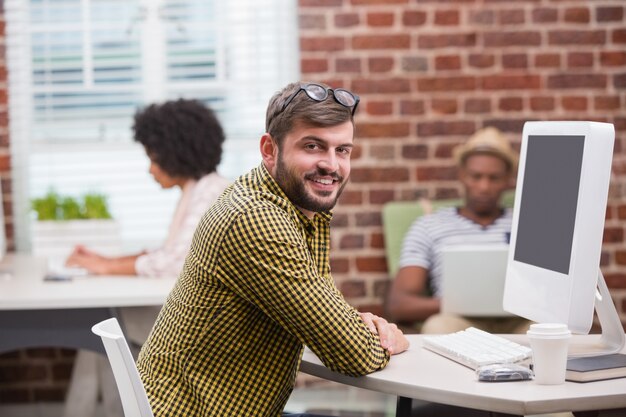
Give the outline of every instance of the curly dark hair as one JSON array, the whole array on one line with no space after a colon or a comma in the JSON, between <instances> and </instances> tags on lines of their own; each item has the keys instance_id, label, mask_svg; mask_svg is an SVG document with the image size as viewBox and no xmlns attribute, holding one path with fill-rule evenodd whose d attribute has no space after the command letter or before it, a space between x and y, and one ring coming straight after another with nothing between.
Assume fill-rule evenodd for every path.
<instances>
[{"instance_id":1,"label":"curly dark hair","mask_svg":"<svg viewBox=\"0 0 626 417\"><path fill-rule=\"evenodd\" d=\"M222 153L222 144L225 139L224 131L213 111L198 100L179 99L175 101L168 101L161 104L153 104L136 112L133 127L135 141L141 143L151 160L170 176L198 179L203 176L215 171L220 162Z\"/></svg>"}]
</instances>

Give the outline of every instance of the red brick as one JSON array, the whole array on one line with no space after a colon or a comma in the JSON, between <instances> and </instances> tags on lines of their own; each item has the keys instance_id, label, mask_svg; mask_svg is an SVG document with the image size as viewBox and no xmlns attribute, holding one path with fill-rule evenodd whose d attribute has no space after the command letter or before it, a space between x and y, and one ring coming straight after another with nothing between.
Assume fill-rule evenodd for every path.
<instances>
[{"instance_id":1,"label":"red brick","mask_svg":"<svg viewBox=\"0 0 626 417\"><path fill-rule=\"evenodd\" d=\"M547 83L548 88L558 89L577 88L595 88L602 89L607 87L607 76L603 74L593 74L564 74L548 76Z\"/></svg>"},{"instance_id":2,"label":"red brick","mask_svg":"<svg viewBox=\"0 0 626 417\"><path fill-rule=\"evenodd\" d=\"M548 33L548 43L551 45L604 45L606 41L606 32L603 30L588 31L582 30L559 30L557 31L552 31Z\"/></svg>"},{"instance_id":3,"label":"red brick","mask_svg":"<svg viewBox=\"0 0 626 417\"><path fill-rule=\"evenodd\" d=\"M434 16L434 24L437 25L450 26L454 26L459 25L460 18L458 10L436 10Z\"/></svg>"},{"instance_id":4,"label":"red brick","mask_svg":"<svg viewBox=\"0 0 626 417\"><path fill-rule=\"evenodd\" d=\"M349 260L345 258L335 258L331 256L330 263L331 272L334 274L337 273L348 273L350 269L350 267Z\"/></svg>"},{"instance_id":5,"label":"red brick","mask_svg":"<svg viewBox=\"0 0 626 417\"><path fill-rule=\"evenodd\" d=\"M593 53L587 52L572 52L567 55L567 66L571 68L588 67L592 67L594 62L594 57Z\"/></svg>"},{"instance_id":6,"label":"red brick","mask_svg":"<svg viewBox=\"0 0 626 417\"><path fill-rule=\"evenodd\" d=\"M391 71L394 67L394 58L390 57L372 57L368 59L368 67L371 72L378 73L387 72Z\"/></svg>"},{"instance_id":7,"label":"red brick","mask_svg":"<svg viewBox=\"0 0 626 417\"><path fill-rule=\"evenodd\" d=\"M482 82L482 87L487 90L501 90L524 89L538 89L541 85L541 78L536 75L492 75L483 77Z\"/></svg>"},{"instance_id":8,"label":"red brick","mask_svg":"<svg viewBox=\"0 0 626 417\"><path fill-rule=\"evenodd\" d=\"M341 196L339 202L340 200L341 205L359 205L363 204L363 193L360 191L354 191L347 189L345 189Z\"/></svg>"},{"instance_id":9,"label":"red brick","mask_svg":"<svg viewBox=\"0 0 626 417\"><path fill-rule=\"evenodd\" d=\"M303 74L324 72L328 72L328 59L309 59L303 58L301 61L301 71Z\"/></svg>"},{"instance_id":10,"label":"red brick","mask_svg":"<svg viewBox=\"0 0 626 417\"><path fill-rule=\"evenodd\" d=\"M476 34L472 32L470 33L444 34L430 35L422 35L418 36L418 48L429 49L451 47L468 47L476 45Z\"/></svg>"},{"instance_id":11,"label":"red brick","mask_svg":"<svg viewBox=\"0 0 626 417\"><path fill-rule=\"evenodd\" d=\"M356 262L357 272L387 272L387 266L385 257L375 257L357 257Z\"/></svg>"},{"instance_id":12,"label":"red brick","mask_svg":"<svg viewBox=\"0 0 626 417\"><path fill-rule=\"evenodd\" d=\"M528 68L528 56L524 53L519 53L517 54L504 54L502 58L502 64L503 68L510 69Z\"/></svg>"},{"instance_id":13,"label":"red brick","mask_svg":"<svg viewBox=\"0 0 626 417\"><path fill-rule=\"evenodd\" d=\"M524 46L539 46L541 43L541 34L536 31L517 31L513 32L500 31L496 32L488 32L484 33L484 38L485 46L490 47L501 47Z\"/></svg>"},{"instance_id":14,"label":"red brick","mask_svg":"<svg viewBox=\"0 0 626 417\"><path fill-rule=\"evenodd\" d=\"M466 121L430 121L428 122L421 122L417 124L418 137L448 136L461 135L470 136L476 129L474 122Z\"/></svg>"},{"instance_id":15,"label":"red brick","mask_svg":"<svg viewBox=\"0 0 626 417\"><path fill-rule=\"evenodd\" d=\"M473 24L491 25L491 24L495 23L495 12L492 10L477 9L479 10L469 10L469 22Z\"/></svg>"},{"instance_id":16,"label":"red brick","mask_svg":"<svg viewBox=\"0 0 626 417\"><path fill-rule=\"evenodd\" d=\"M374 296L384 299L389 290L390 284L391 284L390 280L386 279L388 280L380 280L375 282L374 285Z\"/></svg>"},{"instance_id":17,"label":"red brick","mask_svg":"<svg viewBox=\"0 0 626 417\"><path fill-rule=\"evenodd\" d=\"M532 18L533 22L538 23L552 23L557 21L558 17L558 10L555 8L547 8L543 7L541 8L537 8L532 10Z\"/></svg>"},{"instance_id":18,"label":"red brick","mask_svg":"<svg viewBox=\"0 0 626 417\"><path fill-rule=\"evenodd\" d=\"M370 246L373 248L385 249L384 241L384 237L382 233L376 232L371 234L370 241ZM392 198L392 199L388 201L392 201L396 198Z\"/></svg>"},{"instance_id":19,"label":"red brick","mask_svg":"<svg viewBox=\"0 0 626 417\"><path fill-rule=\"evenodd\" d=\"M5 365L0 368L0 384L12 383L13 382L41 381L47 379L48 375L46 367L42 365L31 365L22 364L18 365Z\"/></svg>"},{"instance_id":20,"label":"red brick","mask_svg":"<svg viewBox=\"0 0 626 417\"><path fill-rule=\"evenodd\" d=\"M362 69L361 68L361 58L338 58L335 63L335 68L337 72L342 73L361 73Z\"/></svg>"},{"instance_id":21,"label":"red brick","mask_svg":"<svg viewBox=\"0 0 626 417\"><path fill-rule=\"evenodd\" d=\"M0 155L0 171L9 171L11 167L11 159L10 155L6 154L8 155Z\"/></svg>"},{"instance_id":22,"label":"red brick","mask_svg":"<svg viewBox=\"0 0 626 417\"><path fill-rule=\"evenodd\" d=\"M609 67L618 66L626 66L626 52L620 51L602 51L600 54L600 61L603 66L611 66Z\"/></svg>"},{"instance_id":23,"label":"red brick","mask_svg":"<svg viewBox=\"0 0 626 417\"><path fill-rule=\"evenodd\" d=\"M453 114L457 113L458 107L456 99L432 99L431 105L432 111L436 114Z\"/></svg>"},{"instance_id":24,"label":"red brick","mask_svg":"<svg viewBox=\"0 0 626 417\"><path fill-rule=\"evenodd\" d=\"M357 79L352 81L351 90L356 92L361 95L368 94L377 94L384 93L388 94L399 93L406 93L411 91L411 84L408 79L396 78L386 78L381 80L365 79Z\"/></svg>"},{"instance_id":25,"label":"red brick","mask_svg":"<svg viewBox=\"0 0 626 417\"><path fill-rule=\"evenodd\" d=\"M351 175L351 181L354 183L372 183L376 182L391 183L407 181L409 180L409 172L407 168L403 167L377 167L375 168L352 168Z\"/></svg>"},{"instance_id":26,"label":"red brick","mask_svg":"<svg viewBox=\"0 0 626 417\"><path fill-rule=\"evenodd\" d=\"M301 51L324 51L328 52L335 51L340 51L345 49L345 42L344 38L340 37L310 37L302 36L300 39L300 47Z\"/></svg>"},{"instance_id":27,"label":"red brick","mask_svg":"<svg viewBox=\"0 0 626 417\"><path fill-rule=\"evenodd\" d=\"M408 121L401 121L397 122L362 122L357 125L357 135L361 138L394 138L407 137L409 134L410 126Z\"/></svg>"},{"instance_id":28,"label":"red brick","mask_svg":"<svg viewBox=\"0 0 626 417\"><path fill-rule=\"evenodd\" d=\"M522 98L518 97L504 97L499 100L499 109L503 111L519 111L523 110L523 102Z\"/></svg>"},{"instance_id":29,"label":"red brick","mask_svg":"<svg viewBox=\"0 0 626 417\"><path fill-rule=\"evenodd\" d=\"M614 43L626 43L626 29L615 29L617 30L613 30L611 38Z\"/></svg>"},{"instance_id":30,"label":"red brick","mask_svg":"<svg viewBox=\"0 0 626 417\"><path fill-rule=\"evenodd\" d=\"M360 227L367 226L382 226L381 216L379 211L375 212L365 212L361 211L355 219L356 221L356 226Z\"/></svg>"},{"instance_id":31,"label":"red brick","mask_svg":"<svg viewBox=\"0 0 626 417\"><path fill-rule=\"evenodd\" d=\"M622 250L616 250L615 253L615 260L618 265L626 265L626 251Z\"/></svg>"},{"instance_id":32,"label":"red brick","mask_svg":"<svg viewBox=\"0 0 626 417\"><path fill-rule=\"evenodd\" d=\"M530 109L533 111L550 111L554 110L555 106L555 101L554 97L549 96L542 96L538 97L530 97Z\"/></svg>"},{"instance_id":33,"label":"red brick","mask_svg":"<svg viewBox=\"0 0 626 417\"><path fill-rule=\"evenodd\" d=\"M561 58L559 54L551 53L540 53L535 56L535 66L541 68L556 68L560 67Z\"/></svg>"},{"instance_id":34,"label":"red brick","mask_svg":"<svg viewBox=\"0 0 626 417\"><path fill-rule=\"evenodd\" d=\"M614 75L614 83L613 83L615 87L621 89L626 88L626 73L621 73L623 74L618 74Z\"/></svg>"},{"instance_id":35,"label":"red brick","mask_svg":"<svg viewBox=\"0 0 626 417\"><path fill-rule=\"evenodd\" d=\"M464 109L466 113L487 113L491 111L491 104L490 99L471 98L466 100Z\"/></svg>"},{"instance_id":36,"label":"red brick","mask_svg":"<svg viewBox=\"0 0 626 417\"><path fill-rule=\"evenodd\" d=\"M418 91L425 92L440 91L444 92L459 91L468 91L476 89L476 78L472 76L454 76L452 77L423 77L417 79L417 85Z\"/></svg>"},{"instance_id":37,"label":"red brick","mask_svg":"<svg viewBox=\"0 0 626 417\"><path fill-rule=\"evenodd\" d=\"M522 24L525 22L525 11L522 9L514 9L510 10L500 10L498 13L498 17L499 23L503 25Z\"/></svg>"},{"instance_id":38,"label":"red brick","mask_svg":"<svg viewBox=\"0 0 626 417\"><path fill-rule=\"evenodd\" d=\"M423 25L426 21L427 14L422 11L404 11L402 15L402 21L405 26L418 26Z\"/></svg>"},{"instance_id":39,"label":"red brick","mask_svg":"<svg viewBox=\"0 0 626 417\"><path fill-rule=\"evenodd\" d=\"M597 7L596 12L596 20L599 22L609 22L622 21L624 17L624 8L620 6L608 6L604 7Z\"/></svg>"},{"instance_id":40,"label":"red brick","mask_svg":"<svg viewBox=\"0 0 626 417\"><path fill-rule=\"evenodd\" d=\"M587 110L588 102L587 98L584 96L567 96L561 98L561 103L562 107L566 110L575 111L583 111Z\"/></svg>"},{"instance_id":41,"label":"red brick","mask_svg":"<svg viewBox=\"0 0 626 417\"><path fill-rule=\"evenodd\" d=\"M410 35L400 34L397 35L358 35L353 37L352 42L352 47L357 50L386 49L410 49Z\"/></svg>"},{"instance_id":42,"label":"red brick","mask_svg":"<svg viewBox=\"0 0 626 417\"><path fill-rule=\"evenodd\" d=\"M577 7L575 8L570 8L565 10L564 18L565 22L572 23L590 23L590 12L588 8L584 7Z\"/></svg>"},{"instance_id":43,"label":"red brick","mask_svg":"<svg viewBox=\"0 0 626 417\"><path fill-rule=\"evenodd\" d=\"M378 303L379 304L360 304L356 306L357 310L361 312L369 312L375 315L377 315L383 317L385 316L385 313L384 308L382 304Z\"/></svg>"},{"instance_id":44,"label":"red brick","mask_svg":"<svg viewBox=\"0 0 626 417\"><path fill-rule=\"evenodd\" d=\"M617 207L618 217L620 219L626 219L626 205L620 205Z\"/></svg>"},{"instance_id":45,"label":"red brick","mask_svg":"<svg viewBox=\"0 0 626 417\"><path fill-rule=\"evenodd\" d=\"M347 298L358 298L366 296L366 289L364 281L350 280L344 280L339 286L341 293Z\"/></svg>"},{"instance_id":46,"label":"red brick","mask_svg":"<svg viewBox=\"0 0 626 417\"><path fill-rule=\"evenodd\" d=\"M512 132L517 134L521 134L524 123L527 121L527 118L516 119L512 118L497 119L493 118L484 120L483 127L490 126L495 127L503 132Z\"/></svg>"},{"instance_id":47,"label":"red brick","mask_svg":"<svg viewBox=\"0 0 626 417\"><path fill-rule=\"evenodd\" d=\"M357 26L360 24L360 16L356 13L339 13L334 16L334 23L335 27L341 28L345 28Z\"/></svg>"},{"instance_id":48,"label":"red brick","mask_svg":"<svg viewBox=\"0 0 626 417\"><path fill-rule=\"evenodd\" d=\"M403 115L419 115L424 114L425 110L424 101L422 100L402 100L400 103L400 113Z\"/></svg>"},{"instance_id":49,"label":"red brick","mask_svg":"<svg viewBox=\"0 0 626 417\"><path fill-rule=\"evenodd\" d=\"M457 145L458 147L458 143L440 143L442 144L438 144L435 150L435 157L438 158L451 158L453 154L453 150Z\"/></svg>"},{"instance_id":50,"label":"red brick","mask_svg":"<svg viewBox=\"0 0 626 417\"><path fill-rule=\"evenodd\" d=\"M457 70L461 68L461 60L459 55L444 55L435 57L435 70Z\"/></svg>"},{"instance_id":51,"label":"red brick","mask_svg":"<svg viewBox=\"0 0 626 417\"><path fill-rule=\"evenodd\" d=\"M620 96L595 96L594 99L594 108L597 110L616 110L620 108Z\"/></svg>"},{"instance_id":52,"label":"red brick","mask_svg":"<svg viewBox=\"0 0 626 417\"><path fill-rule=\"evenodd\" d=\"M364 248L365 244L365 237L361 234L348 234L341 237L339 245L339 248L344 249L360 249Z\"/></svg>"},{"instance_id":53,"label":"red brick","mask_svg":"<svg viewBox=\"0 0 626 417\"><path fill-rule=\"evenodd\" d=\"M606 282L607 283L607 287L617 289L621 289L626 288L626 274L620 273L606 273L608 274L603 274Z\"/></svg>"},{"instance_id":54,"label":"red brick","mask_svg":"<svg viewBox=\"0 0 626 417\"><path fill-rule=\"evenodd\" d=\"M394 14L385 12L380 12L376 13L367 13L367 25L374 27L384 27L393 26L394 22Z\"/></svg>"},{"instance_id":55,"label":"red brick","mask_svg":"<svg viewBox=\"0 0 626 417\"><path fill-rule=\"evenodd\" d=\"M373 160L381 161L388 160L394 160L396 156L396 147L392 145L388 144L382 145L377 144L370 146L369 154Z\"/></svg>"},{"instance_id":56,"label":"red brick","mask_svg":"<svg viewBox=\"0 0 626 417\"><path fill-rule=\"evenodd\" d=\"M477 68L487 68L492 67L495 63L495 56L492 54L470 54L468 60L470 66Z\"/></svg>"},{"instance_id":57,"label":"red brick","mask_svg":"<svg viewBox=\"0 0 626 417\"><path fill-rule=\"evenodd\" d=\"M619 227L605 227L603 238L603 243L618 243L624 241L624 232L623 228Z\"/></svg>"},{"instance_id":58,"label":"red brick","mask_svg":"<svg viewBox=\"0 0 626 417\"><path fill-rule=\"evenodd\" d=\"M390 115L393 110L393 103L388 100L382 101L370 100L366 105L367 113L373 115Z\"/></svg>"},{"instance_id":59,"label":"red brick","mask_svg":"<svg viewBox=\"0 0 626 417\"><path fill-rule=\"evenodd\" d=\"M408 72L423 72L428 70L428 61L425 57L413 56L402 57L401 62L402 70Z\"/></svg>"},{"instance_id":60,"label":"red brick","mask_svg":"<svg viewBox=\"0 0 626 417\"><path fill-rule=\"evenodd\" d=\"M428 167L418 167L416 170L416 177L418 181L449 180L457 180L457 170L455 166L448 166L444 167L438 166L430 166Z\"/></svg>"},{"instance_id":61,"label":"red brick","mask_svg":"<svg viewBox=\"0 0 626 417\"><path fill-rule=\"evenodd\" d=\"M418 144L416 145L406 145L402 146L402 157L406 159L428 159L428 147L425 145Z\"/></svg>"},{"instance_id":62,"label":"red brick","mask_svg":"<svg viewBox=\"0 0 626 417\"><path fill-rule=\"evenodd\" d=\"M298 17L300 30L301 29L305 30L309 29L326 30L326 20L324 15L316 14L300 14L299 19Z\"/></svg>"},{"instance_id":63,"label":"red brick","mask_svg":"<svg viewBox=\"0 0 626 417\"><path fill-rule=\"evenodd\" d=\"M331 223L332 227L336 229L345 228L349 225L348 216L342 213L335 213L333 216ZM344 193L345 195L345 191L342 195L342 199Z\"/></svg>"},{"instance_id":64,"label":"red brick","mask_svg":"<svg viewBox=\"0 0 626 417\"><path fill-rule=\"evenodd\" d=\"M349 4L350 3L353 5L390 5L395 4L399 5L404 4L408 4L410 0L350 0Z\"/></svg>"},{"instance_id":65,"label":"red brick","mask_svg":"<svg viewBox=\"0 0 626 417\"><path fill-rule=\"evenodd\" d=\"M379 205L384 204L390 201L393 201L395 193L392 189L387 188L385 189L374 189L370 190L369 195L369 202L372 204Z\"/></svg>"},{"instance_id":66,"label":"red brick","mask_svg":"<svg viewBox=\"0 0 626 417\"><path fill-rule=\"evenodd\" d=\"M40 387L33 390L33 400L36 402L60 402L64 401L65 397L65 392L66 390L62 387Z\"/></svg>"}]
</instances>

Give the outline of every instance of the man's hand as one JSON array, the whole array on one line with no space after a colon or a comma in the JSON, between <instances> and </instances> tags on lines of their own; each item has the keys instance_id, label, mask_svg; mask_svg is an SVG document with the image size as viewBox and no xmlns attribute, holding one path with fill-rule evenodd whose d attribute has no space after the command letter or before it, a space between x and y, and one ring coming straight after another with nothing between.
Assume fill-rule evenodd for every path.
<instances>
[{"instance_id":1,"label":"man's hand","mask_svg":"<svg viewBox=\"0 0 626 417\"><path fill-rule=\"evenodd\" d=\"M382 347L388 350L390 354L398 354L408 349L409 343L403 333L395 324L387 322L384 318L375 315L371 313L359 313L362 320L373 333L378 335L380 339Z\"/></svg>"}]
</instances>

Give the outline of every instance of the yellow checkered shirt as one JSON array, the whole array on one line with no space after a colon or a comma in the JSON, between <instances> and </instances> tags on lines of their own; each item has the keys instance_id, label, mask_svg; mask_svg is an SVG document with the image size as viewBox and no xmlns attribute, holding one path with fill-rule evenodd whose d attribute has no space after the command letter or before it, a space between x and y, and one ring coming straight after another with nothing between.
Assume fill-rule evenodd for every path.
<instances>
[{"instance_id":1,"label":"yellow checkered shirt","mask_svg":"<svg viewBox=\"0 0 626 417\"><path fill-rule=\"evenodd\" d=\"M199 224L183 269L158 318L150 335L139 356L138 367L156 417L193 416L280 416L293 387L305 344L310 347L329 369L355 376L363 375L382 368L388 363L389 355L380 345L378 337L369 331L354 308L348 305L333 283L329 265L330 229L331 213L319 213L309 220L289 201L262 164L236 181L204 216Z\"/></svg>"}]
</instances>

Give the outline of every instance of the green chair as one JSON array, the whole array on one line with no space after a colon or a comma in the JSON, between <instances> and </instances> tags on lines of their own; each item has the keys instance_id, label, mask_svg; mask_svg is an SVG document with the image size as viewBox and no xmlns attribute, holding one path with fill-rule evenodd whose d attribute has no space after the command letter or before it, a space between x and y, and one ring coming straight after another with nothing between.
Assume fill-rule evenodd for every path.
<instances>
[{"instance_id":1,"label":"green chair","mask_svg":"<svg viewBox=\"0 0 626 417\"><path fill-rule=\"evenodd\" d=\"M382 211L383 231L385 246L385 251L389 275L393 279L398 271L401 251L404 236L415 219L425 214L426 211L435 211L443 207L458 206L462 205L462 199L447 199L449 200L417 201L394 201L386 203L383 207ZM504 192L501 200L504 207L513 207L515 196L514 190Z\"/></svg>"}]
</instances>

